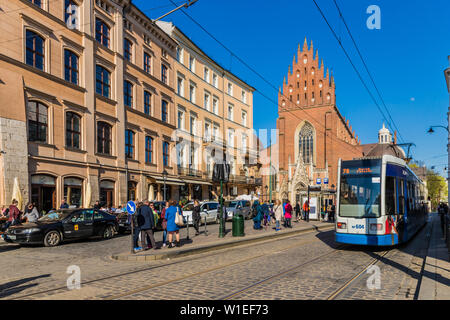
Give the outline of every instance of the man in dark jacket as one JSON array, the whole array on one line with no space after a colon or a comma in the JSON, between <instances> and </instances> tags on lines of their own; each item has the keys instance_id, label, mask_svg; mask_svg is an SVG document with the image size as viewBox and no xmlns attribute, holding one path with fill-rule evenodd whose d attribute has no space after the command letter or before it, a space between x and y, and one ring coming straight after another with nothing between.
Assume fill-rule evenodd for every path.
<instances>
[{"instance_id":1,"label":"man in dark jacket","mask_svg":"<svg viewBox=\"0 0 450 320\"><path fill-rule=\"evenodd\" d=\"M146 248L144 249L151 249L149 248L160 249L156 247L155 241L153 233L153 229L157 226L155 226L154 216L152 211L149 206L149 202L150 201L146 200L141 208L141 212L140 213L143 217L145 221L144 222L144 223L141 227L141 242L144 243L144 238L146 243ZM150 240L151 244L151 247L147 240L146 236L148 236Z\"/></svg>"}]
</instances>

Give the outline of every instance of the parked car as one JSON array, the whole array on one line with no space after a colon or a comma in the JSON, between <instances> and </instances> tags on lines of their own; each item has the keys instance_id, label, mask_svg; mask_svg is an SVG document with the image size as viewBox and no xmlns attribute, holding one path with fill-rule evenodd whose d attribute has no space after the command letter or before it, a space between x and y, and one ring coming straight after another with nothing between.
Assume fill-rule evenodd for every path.
<instances>
[{"instance_id":1,"label":"parked car","mask_svg":"<svg viewBox=\"0 0 450 320\"><path fill-rule=\"evenodd\" d=\"M5 241L21 244L43 244L48 247L56 246L67 240L86 238L94 236L100 236L106 239L112 238L117 230L118 226L115 216L103 211L91 209L61 209L49 213L40 218L37 222L18 225L8 228L5 234Z\"/></svg>"},{"instance_id":2,"label":"parked car","mask_svg":"<svg viewBox=\"0 0 450 320\"><path fill-rule=\"evenodd\" d=\"M242 215L245 219L250 219L251 211L251 202L247 200L234 200L232 201L226 201L225 204L226 209L227 213L227 220L231 220L234 214L238 214Z\"/></svg>"},{"instance_id":3,"label":"parked car","mask_svg":"<svg viewBox=\"0 0 450 320\"><path fill-rule=\"evenodd\" d=\"M206 222L212 222L219 223L218 214L218 209L219 203L214 201L205 201L200 203L200 209L201 223L204 223L206 217ZM189 225L193 225L192 214L194 204L193 202L189 202L182 208L183 216L185 223L189 222Z\"/></svg>"}]
</instances>

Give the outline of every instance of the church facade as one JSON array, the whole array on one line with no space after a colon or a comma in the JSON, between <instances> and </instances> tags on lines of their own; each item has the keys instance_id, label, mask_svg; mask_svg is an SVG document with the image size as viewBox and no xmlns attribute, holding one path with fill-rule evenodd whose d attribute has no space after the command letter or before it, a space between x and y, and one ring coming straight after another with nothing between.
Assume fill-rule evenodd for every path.
<instances>
[{"instance_id":1,"label":"church facade","mask_svg":"<svg viewBox=\"0 0 450 320\"><path fill-rule=\"evenodd\" d=\"M302 48L299 47L278 94L278 116L277 123L278 135L276 145L271 146L273 150L277 150L277 156L272 152L272 161L278 166L277 170L272 169L273 186L272 199L289 199L293 204L297 201L305 201L309 191L311 196L316 198L318 211L320 202L322 206L334 203L334 195L337 183L337 167L339 158L347 160L363 156L360 140L353 130L348 120L343 117L337 107L335 91L336 87L333 76L319 57L318 51L314 52L313 42L309 47L306 38ZM268 176L263 185L268 185Z\"/></svg>"}]
</instances>

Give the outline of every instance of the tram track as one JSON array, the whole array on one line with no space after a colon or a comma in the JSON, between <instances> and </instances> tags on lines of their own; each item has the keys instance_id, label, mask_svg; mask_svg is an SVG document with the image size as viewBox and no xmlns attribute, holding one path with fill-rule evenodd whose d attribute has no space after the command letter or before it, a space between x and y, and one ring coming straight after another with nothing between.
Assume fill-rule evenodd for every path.
<instances>
[{"instance_id":1,"label":"tram track","mask_svg":"<svg viewBox=\"0 0 450 320\"><path fill-rule=\"evenodd\" d=\"M245 245L219 250L213 253L201 254L192 258L185 259L155 266L147 267L141 269L124 272L110 276L102 277L82 282L81 286L92 284L128 276L137 273L155 270L193 261L213 256L224 254L222 253L253 245L251 244L243 244ZM209 272L211 272L260 258L269 256L265 253L264 253L227 264L219 266L193 274L188 275L165 281L152 285L141 287L141 288L118 295L107 298L107 300L112 300L127 296L138 292L142 292L153 288L163 286L167 284L183 280ZM23 299L51 293L59 293L59 291L67 292L67 286L60 286L53 288L51 288L14 297L13 300ZM302 237L312 233L317 232L317 230L313 230L300 234L292 235L275 239L270 239L257 244L264 244L268 242L277 242L292 238ZM301 241L298 243L272 253L270 254L276 254L299 246L318 241L317 239L306 241ZM5 297L5 293L0 291L0 299Z\"/></svg>"}]
</instances>

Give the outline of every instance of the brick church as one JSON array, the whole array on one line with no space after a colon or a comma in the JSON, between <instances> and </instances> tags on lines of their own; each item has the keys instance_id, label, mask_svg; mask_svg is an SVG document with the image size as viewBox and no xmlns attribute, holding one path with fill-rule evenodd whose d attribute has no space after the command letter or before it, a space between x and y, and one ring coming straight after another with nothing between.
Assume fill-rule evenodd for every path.
<instances>
[{"instance_id":1,"label":"brick church","mask_svg":"<svg viewBox=\"0 0 450 320\"><path fill-rule=\"evenodd\" d=\"M362 147L360 141L350 125L348 120L344 118L338 110L335 93L335 84L333 76L319 57L318 51L314 52L313 43L309 47L306 38L302 48L299 47L278 94L278 113L277 126L278 132L277 143L271 147L272 163L277 170L273 171L272 188L272 199L288 199L293 203L306 200L308 185L320 190L310 196L315 196L318 204L327 205L334 202L337 179L337 167L339 158L347 160L363 156ZM263 185L269 185L268 178Z\"/></svg>"}]
</instances>

